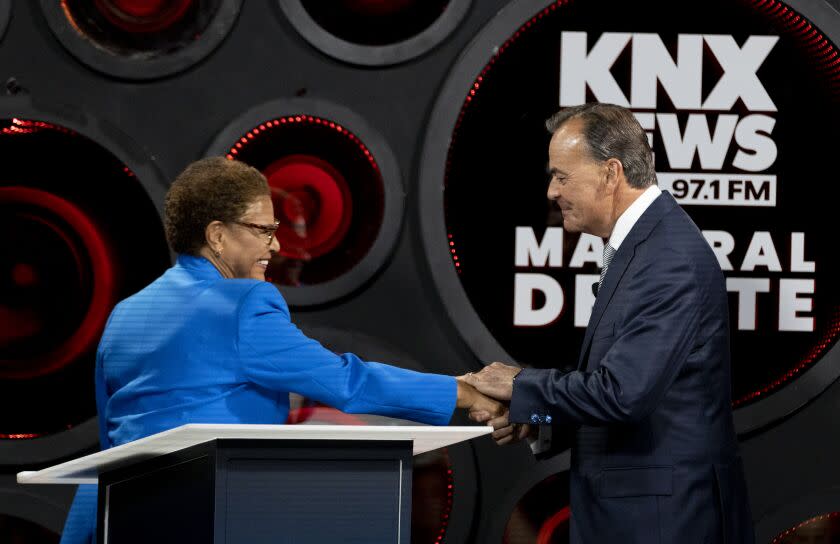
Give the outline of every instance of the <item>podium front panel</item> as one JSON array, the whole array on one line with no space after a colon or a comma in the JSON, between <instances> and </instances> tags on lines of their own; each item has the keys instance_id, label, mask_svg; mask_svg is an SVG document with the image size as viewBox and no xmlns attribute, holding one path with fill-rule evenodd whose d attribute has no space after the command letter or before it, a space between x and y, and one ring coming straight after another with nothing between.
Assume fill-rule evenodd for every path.
<instances>
[{"instance_id":1,"label":"podium front panel","mask_svg":"<svg viewBox=\"0 0 840 544\"><path fill-rule=\"evenodd\" d=\"M289 535L291 527L297 535L306 535L306 542L336 542L366 544L373 542L399 542L400 503L402 498L401 479L401 461L392 459L373 460L369 459L269 460L236 459L229 462L227 472L227 542L246 542L256 544L285 542L283 535Z\"/></svg>"},{"instance_id":2,"label":"podium front panel","mask_svg":"<svg viewBox=\"0 0 840 544\"><path fill-rule=\"evenodd\" d=\"M107 511L104 524L105 542L109 544L141 544L153 542L181 542L212 543L212 539L213 489L214 462L211 456L201 455L188 461L177 461L172 465L144 473L140 472L111 483L105 488Z\"/></svg>"},{"instance_id":3,"label":"podium front panel","mask_svg":"<svg viewBox=\"0 0 840 544\"><path fill-rule=\"evenodd\" d=\"M103 544L181 544L185 542L221 544L317 544L334 541L346 543L408 543L410 539L412 476L413 461L411 441L355 440L278 440L218 439L104 471L100 474L98 543Z\"/></svg>"}]
</instances>

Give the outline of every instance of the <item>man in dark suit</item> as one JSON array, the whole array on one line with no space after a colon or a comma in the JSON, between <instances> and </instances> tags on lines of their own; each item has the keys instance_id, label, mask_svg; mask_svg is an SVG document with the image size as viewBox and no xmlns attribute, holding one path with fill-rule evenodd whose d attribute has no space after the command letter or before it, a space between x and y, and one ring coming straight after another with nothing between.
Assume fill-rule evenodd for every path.
<instances>
[{"instance_id":1,"label":"man in dark suit","mask_svg":"<svg viewBox=\"0 0 840 544\"><path fill-rule=\"evenodd\" d=\"M575 425L571 463L572 543L750 543L754 541L750 511L731 413L729 331L725 280L714 255L695 224L670 195L657 187L651 151L645 133L630 111L610 104L589 104L562 110L546 123L550 131L548 198L560 206L566 231L591 233L608 240L596 298L576 370L526 369L495 363L462 378L485 394L510 402L510 413L492 420L497 442L504 443L523 438L538 425Z\"/></svg>"}]
</instances>

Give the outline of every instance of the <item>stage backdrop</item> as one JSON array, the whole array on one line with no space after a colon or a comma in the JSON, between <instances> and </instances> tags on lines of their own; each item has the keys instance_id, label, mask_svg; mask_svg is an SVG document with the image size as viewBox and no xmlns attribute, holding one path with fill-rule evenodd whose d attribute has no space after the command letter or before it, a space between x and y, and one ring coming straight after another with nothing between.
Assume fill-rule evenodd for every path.
<instances>
[{"instance_id":1,"label":"stage backdrop","mask_svg":"<svg viewBox=\"0 0 840 544\"><path fill-rule=\"evenodd\" d=\"M840 410L840 288L833 219L840 190L834 180L835 129L840 123L840 13L824 0L710 0L702 3L604 0L172 0L164 3L129 0L0 0L0 183L0 542L56 543L74 489L17 486L13 474L97 450L92 383L93 353L113 304L137 291L172 265L160 219L164 192L175 175L191 161L214 154L246 162L264 171L272 188L282 250L271 262L268 274L292 306L294 320L331 349L422 370L460 375L495 359L544 368L574 364L592 305L603 241L563 231L557 212L546 203L546 118L560 108L592 100L620 103L634 111L654 148L659 185L674 196L699 225L724 271L730 298L733 369L732 397L760 542L834 542L840 540L840 470L834 465L840 449L833 416ZM569 451L537 462L523 444L499 449L487 438L418 459L414 483L413 542L567 542ZM288 423L366 422L299 398Z\"/></svg>"}]
</instances>

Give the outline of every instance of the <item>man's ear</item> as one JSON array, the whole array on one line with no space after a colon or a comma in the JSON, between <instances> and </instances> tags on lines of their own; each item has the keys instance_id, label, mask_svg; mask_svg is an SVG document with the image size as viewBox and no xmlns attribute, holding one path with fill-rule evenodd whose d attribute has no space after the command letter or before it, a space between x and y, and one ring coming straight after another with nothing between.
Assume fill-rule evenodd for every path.
<instances>
[{"instance_id":1,"label":"man's ear","mask_svg":"<svg viewBox=\"0 0 840 544\"><path fill-rule=\"evenodd\" d=\"M615 158L609 158L604 162L605 171L605 189L611 194L618 190L621 183L625 178L623 165L619 159Z\"/></svg>"}]
</instances>

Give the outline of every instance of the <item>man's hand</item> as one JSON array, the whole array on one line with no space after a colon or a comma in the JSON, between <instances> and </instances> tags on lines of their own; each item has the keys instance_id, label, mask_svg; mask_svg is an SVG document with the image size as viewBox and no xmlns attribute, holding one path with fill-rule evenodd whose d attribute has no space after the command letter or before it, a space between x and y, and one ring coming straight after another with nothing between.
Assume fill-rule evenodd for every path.
<instances>
[{"instance_id":1,"label":"man's hand","mask_svg":"<svg viewBox=\"0 0 840 544\"><path fill-rule=\"evenodd\" d=\"M527 424L510 424L507 419L507 414L495 419L493 424L495 431L491 434L497 445L503 445L518 442L528 437L531 433L532 428Z\"/></svg>"},{"instance_id":2,"label":"man's hand","mask_svg":"<svg viewBox=\"0 0 840 544\"><path fill-rule=\"evenodd\" d=\"M485 422L494 428L492 436L498 445L503 445L520 441L531 435L532 429L535 433L537 429L525 424L511 424L509 421L509 410L503 414L495 417L486 412L475 412L470 414L471 419L478 422Z\"/></svg>"},{"instance_id":3,"label":"man's hand","mask_svg":"<svg viewBox=\"0 0 840 544\"><path fill-rule=\"evenodd\" d=\"M482 422L486 421L491 418L496 418L506 414L508 410L506 405L496 400L490 398L482 394L473 387L462 380L458 378L457 383L457 407L468 410L470 418L475 421Z\"/></svg>"},{"instance_id":4,"label":"man's hand","mask_svg":"<svg viewBox=\"0 0 840 544\"><path fill-rule=\"evenodd\" d=\"M519 367L507 365L498 362L495 362L485 367L478 373L470 373L460 377L459 379L473 386L480 392L490 397L503 401L510 401L512 393L513 378L522 370Z\"/></svg>"}]
</instances>

